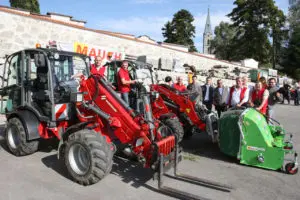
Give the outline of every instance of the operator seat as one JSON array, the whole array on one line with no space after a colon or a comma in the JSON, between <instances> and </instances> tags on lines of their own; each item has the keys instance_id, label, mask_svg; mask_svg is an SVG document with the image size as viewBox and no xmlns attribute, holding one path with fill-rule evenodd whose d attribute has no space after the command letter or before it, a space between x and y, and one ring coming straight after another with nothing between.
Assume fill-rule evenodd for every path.
<instances>
[{"instance_id":1,"label":"operator seat","mask_svg":"<svg viewBox=\"0 0 300 200\"><path fill-rule=\"evenodd\" d=\"M42 112L39 114L49 117L51 117L51 104L48 92L48 68L46 67L37 67L37 77L34 82L33 93L32 97L34 105L35 108L40 112Z\"/></svg>"}]
</instances>

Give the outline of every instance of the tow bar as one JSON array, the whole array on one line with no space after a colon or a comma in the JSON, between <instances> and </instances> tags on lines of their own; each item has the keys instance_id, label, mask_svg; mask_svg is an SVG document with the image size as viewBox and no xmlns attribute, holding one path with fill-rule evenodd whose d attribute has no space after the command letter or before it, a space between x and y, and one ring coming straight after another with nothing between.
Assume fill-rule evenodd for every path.
<instances>
[{"instance_id":1,"label":"tow bar","mask_svg":"<svg viewBox=\"0 0 300 200\"><path fill-rule=\"evenodd\" d=\"M177 198L183 199L194 200L208 200L208 198L203 197L196 195L164 185L164 176L177 180L186 182L188 183L206 187L209 188L219 190L225 192L229 192L234 188L231 186L227 185L208 180L195 177L186 174L180 173L177 170L178 164L181 159L181 155L179 155L179 149L177 144L175 147L175 156L172 158L164 156L161 153L160 158L159 169L154 179L158 179L158 188L161 193ZM174 173L173 177L172 175L165 174L172 166L173 165Z\"/></svg>"}]
</instances>

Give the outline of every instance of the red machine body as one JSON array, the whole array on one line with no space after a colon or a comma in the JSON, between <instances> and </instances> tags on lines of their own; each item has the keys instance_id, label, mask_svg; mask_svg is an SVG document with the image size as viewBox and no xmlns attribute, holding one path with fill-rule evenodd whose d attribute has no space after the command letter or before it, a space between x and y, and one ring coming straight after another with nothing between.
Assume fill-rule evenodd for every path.
<instances>
[{"instance_id":1,"label":"red machine body","mask_svg":"<svg viewBox=\"0 0 300 200\"><path fill-rule=\"evenodd\" d=\"M96 112L83 103L78 103L77 107L81 114L77 117L82 121L91 121L91 123L96 124L94 130L106 136L107 141L110 142L115 139L117 139L124 144L131 144L136 155L145 160L146 167L150 166L153 159L153 152L157 155L161 154L166 155L170 154L173 150L175 146L175 137L171 136L163 137L159 130L160 123L156 120L152 123L147 122L142 115L136 115L130 107L123 105L119 97L116 98L117 93L110 88L102 77L98 76L92 76L87 79L81 81L80 91L84 93L84 102L90 102L90 106L97 108L107 116L101 117L98 112ZM152 112L146 107L150 108L150 105L145 105L146 112ZM109 126L113 131L111 134L107 131ZM156 141L154 144L152 140Z\"/></svg>"},{"instance_id":2,"label":"red machine body","mask_svg":"<svg viewBox=\"0 0 300 200\"><path fill-rule=\"evenodd\" d=\"M156 115L160 115L157 113L162 113L166 112L165 107L166 107L180 118L182 122L183 123L181 115L184 114L188 119L191 124L189 125L193 125L197 127L202 131L205 131L206 125L200 118L196 112L195 103L189 99L189 94L176 91L176 90L166 85L160 84L155 84L151 85L151 90L158 92L160 96L160 107L154 106L153 107L153 113L156 113ZM185 122L184 125L188 125ZM165 106L164 108L163 103Z\"/></svg>"}]
</instances>

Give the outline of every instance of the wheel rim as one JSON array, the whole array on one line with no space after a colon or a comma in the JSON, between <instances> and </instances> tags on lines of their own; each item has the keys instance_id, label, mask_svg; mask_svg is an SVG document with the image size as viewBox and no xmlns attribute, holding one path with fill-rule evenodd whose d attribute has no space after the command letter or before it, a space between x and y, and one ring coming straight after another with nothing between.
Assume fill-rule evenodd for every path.
<instances>
[{"instance_id":1,"label":"wheel rim","mask_svg":"<svg viewBox=\"0 0 300 200\"><path fill-rule=\"evenodd\" d=\"M295 165L289 165L288 167L288 171L290 174L294 174L297 170L297 168L293 170L294 166Z\"/></svg>"},{"instance_id":2,"label":"wheel rim","mask_svg":"<svg viewBox=\"0 0 300 200\"><path fill-rule=\"evenodd\" d=\"M88 152L84 146L80 144L73 144L70 149L68 157L70 165L73 171L79 175L84 175L89 170L90 164L90 158L88 154Z\"/></svg>"},{"instance_id":3,"label":"wheel rim","mask_svg":"<svg viewBox=\"0 0 300 200\"><path fill-rule=\"evenodd\" d=\"M14 126L10 126L8 129L8 133L7 131L8 137L8 142L10 147L14 149L17 149L17 147L20 143L20 137L19 139L18 134L19 136L17 128Z\"/></svg>"}]
</instances>

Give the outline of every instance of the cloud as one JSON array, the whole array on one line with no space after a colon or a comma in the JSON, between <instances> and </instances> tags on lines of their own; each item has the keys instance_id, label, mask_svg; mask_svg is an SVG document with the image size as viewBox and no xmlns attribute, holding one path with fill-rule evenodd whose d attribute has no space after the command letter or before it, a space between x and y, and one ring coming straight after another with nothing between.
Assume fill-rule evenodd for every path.
<instances>
[{"instance_id":1,"label":"cloud","mask_svg":"<svg viewBox=\"0 0 300 200\"><path fill-rule=\"evenodd\" d=\"M161 41L163 40L162 33L161 29L168 20L171 20L167 17L144 17L146 18L138 17L128 17L130 18L122 19L110 19L103 21L102 21L98 24L100 28L100 29L130 34L136 35L134 36L146 35L157 41Z\"/></svg>"},{"instance_id":2,"label":"cloud","mask_svg":"<svg viewBox=\"0 0 300 200\"><path fill-rule=\"evenodd\" d=\"M171 17L163 17L165 16L156 17L131 17L120 19L110 19L104 20L98 23L99 29L104 30L113 31L122 33L131 34L135 35L136 37L142 35L146 35L153 39L157 41L163 41L164 39L162 35L162 31L161 29L168 20L171 20ZM196 27L196 34L194 39L195 45L200 52L202 51L203 39L203 34L206 21L207 14L206 12L202 12L195 15L195 19L194 24ZM210 16L211 16L212 31L214 31L215 26L217 26L221 21L230 22L230 19L226 16L228 12L219 11L217 12L211 12Z\"/></svg>"}]
</instances>

